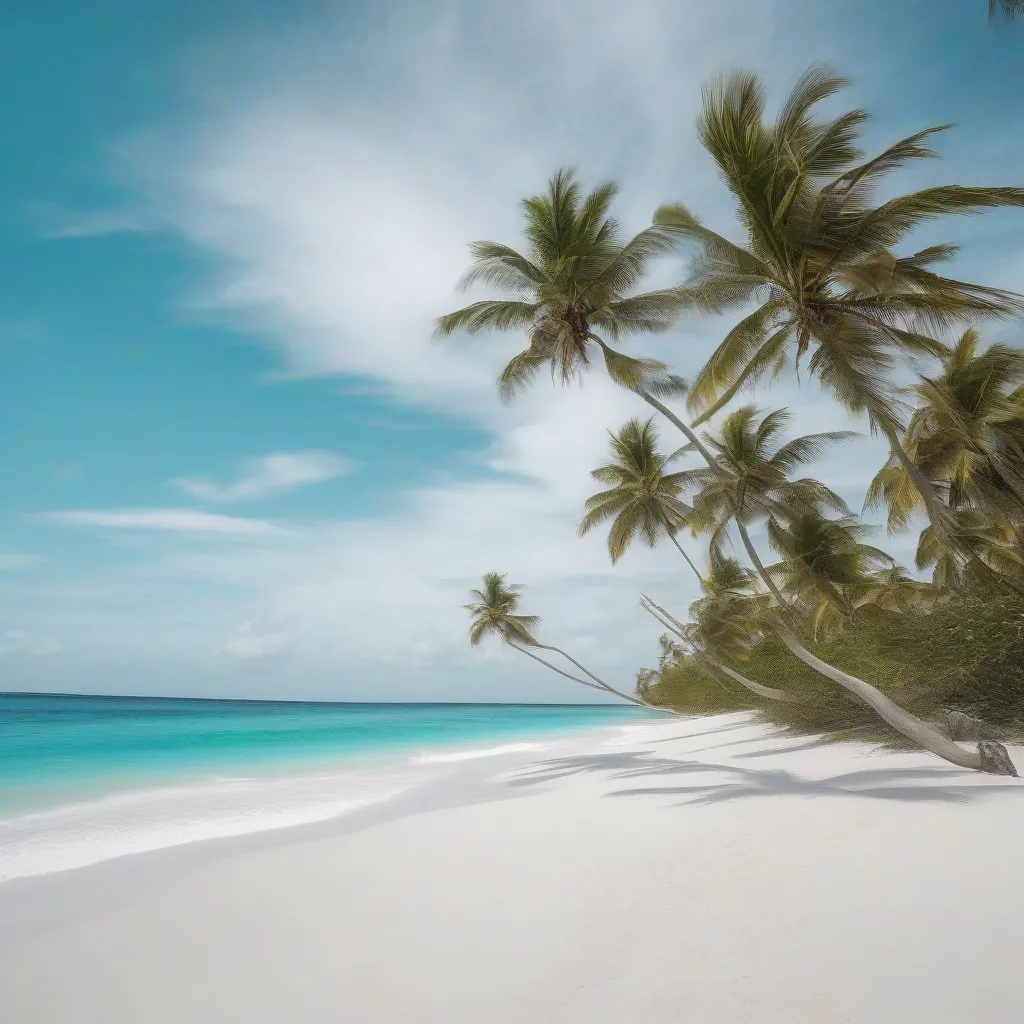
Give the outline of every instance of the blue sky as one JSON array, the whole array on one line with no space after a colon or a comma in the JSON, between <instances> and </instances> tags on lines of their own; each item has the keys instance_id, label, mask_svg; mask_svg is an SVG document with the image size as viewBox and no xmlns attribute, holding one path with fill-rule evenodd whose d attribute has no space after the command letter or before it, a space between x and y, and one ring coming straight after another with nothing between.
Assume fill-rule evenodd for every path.
<instances>
[{"instance_id":1,"label":"blue sky","mask_svg":"<svg viewBox=\"0 0 1024 1024\"><path fill-rule=\"evenodd\" d=\"M0 194L0 455L6 499L0 508L0 688L361 699L576 700L572 686L494 650L468 652L460 607L466 587L492 567L523 581L550 634L623 682L654 652L656 633L635 606L640 587L683 610L694 589L669 552L634 551L612 571L598 537L576 540L574 527L608 428L643 409L598 378L564 395L543 386L511 409L499 406L492 382L514 339L432 343L431 318L451 308L470 239L517 237L516 204L561 164L577 164L588 184L611 175L623 184L619 216L638 230L660 202L679 198L725 232L735 231L727 200L692 132L701 83L722 69L754 67L779 96L811 60L825 59L856 81L842 102L872 110L869 146L948 120L960 126L940 143L945 157L897 183L1018 184L1024 146L1016 100L1024 61L1024 29L988 26L983 1L725 0L714 5L656 0L374 5L315 2L63 2L7 4L0 39L5 95L0 127L8 144ZM928 236L963 243L960 273L1006 287L1023 288L1022 215L1006 213L945 224ZM690 321L646 350L692 373L723 325ZM820 471L857 504L879 450L867 440ZM847 425L814 390L786 384L760 401L793 406L803 427ZM1018 343L1012 325L989 336ZM657 271L667 283L680 271L669 263ZM905 558L908 541L894 537L890 547Z\"/></svg>"}]
</instances>

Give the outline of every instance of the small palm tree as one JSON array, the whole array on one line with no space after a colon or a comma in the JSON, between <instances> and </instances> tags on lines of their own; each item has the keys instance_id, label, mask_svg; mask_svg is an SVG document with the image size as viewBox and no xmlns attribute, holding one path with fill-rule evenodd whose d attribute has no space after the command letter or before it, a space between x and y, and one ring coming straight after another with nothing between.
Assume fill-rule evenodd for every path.
<instances>
[{"instance_id":1,"label":"small palm tree","mask_svg":"<svg viewBox=\"0 0 1024 1024\"><path fill-rule=\"evenodd\" d=\"M974 556L971 564L983 566L1018 593L1024 582L1024 555L1016 535L1006 521L994 523L984 514L975 509L967 508L954 512L954 523L965 544L969 545ZM941 592L962 589L967 561L938 542L932 527L928 525L919 537L915 558L918 569L932 569L932 584Z\"/></svg>"},{"instance_id":2,"label":"small palm tree","mask_svg":"<svg viewBox=\"0 0 1024 1024\"><path fill-rule=\"evenodd\" d=\"M902 566L891 564L868 573L866 581L852 588L853 603L856 609L878 609L885 612L902 613L932 605L939 598L937 588L912 577Z\"/></svg>"},{"instance_id":3,"label":"small palm tree","mask_svg":"<svg viewBox=\"0 0 1024 1024\"><path fill-rule=\"evenodd\" d=\"M519 610L523 586L506 583L506 575L490 572L483 576L482 587L471 591L471 601L463 607L469 612L471 621L469 636L471 646L478 646L487 636L493 636L560 675L586 686L612 694L628 702L675 715L670 709L660 708L615 689L592 673L562 649L541 643L533 634L541 622L538 616L521 614ZM558 654L589 678L583 679L564 671L537 654L536 649Z\"/></svg>"},{"instance_id":4,"label":"small palm tree","mask_svg":"<svg viewBox=\"0 0 1024 1024\"><path fill-rule=\"evenodd\" d=\"M849 512L843 500L823 483L811 478L792 479L793 472L819 458L832 446L857 435L847 431L817 433L786 440L783 435L792 418L787 410L778 410L763 416L756 407L748 405L729 413L716 433L704 433L704 445L711 454L711 464L674 474L679 484L693 494L693 527L712 534L711 548L719 548L730 525L735 524L749 557L773 594L775 584L766 576L756 549L749 538L748 527L760 519L825 508L845 515ZM693 448L687 445L675 455L687 455ZM786 603L780 594L775 593L781 607Z\"/></svg>"},{"instance_id":5,"label":"small palm tree","mask_svg":"<svg viewBox=\"0 0 1024 1024\"><path fill-rule=\"evenodd\" d=\"M666 473L668 459L659 451L658 436L651 418L644 422L632 418L615 433L610 432L612 461L591 472L592 478L610 487L586 499L586 512L579 526L579 535L584 536L599 525L612 520L607 542L611 563L615 565L639 534L652 549L663 535L668 537L699 579L702 575L678 541L677 534L691 525L693 511L680 497L682 488L676 474Z\"/></svg>"},{"instance_id":6,"label":"small palm tree","mask_svg":"<svg viewBox=\"0 0 1024 1024\"><path fill-rule=\"evenodd\" d=\"M1021 312L1020 298L1012 293L942 276L935 269L956 254L955 245L937 244L904 256L893 251L921 223L943 216L967 214L998 206L1024 206L1024 188L937 186L877 203L873 193L889 174L914 161L935 156L927 141L950 125L930 128L904 139L865 162L856 144L869 114L857 108L827 121L813 117L814 108L849 83L819 65L804 73L772 123L765 120L766 89L754 73L732 73L705 91L697 132L733 196L746 239L740 246L703 226L685 207L677 204L659 208L653 223L700 247L681 294L693 308L715 314L756 302L758 307L730 330L692 384L689 407L706 419L746 385L781 372L790 354L796 367L807 353L809 371L844 408L866 415L913 480L939 533L954 544L942 504L900 445L901 417L890 381L896 361L907 356L934 355L942 349L932 334L980 316L1003 317Z\"/></svg>"}]
</instances>

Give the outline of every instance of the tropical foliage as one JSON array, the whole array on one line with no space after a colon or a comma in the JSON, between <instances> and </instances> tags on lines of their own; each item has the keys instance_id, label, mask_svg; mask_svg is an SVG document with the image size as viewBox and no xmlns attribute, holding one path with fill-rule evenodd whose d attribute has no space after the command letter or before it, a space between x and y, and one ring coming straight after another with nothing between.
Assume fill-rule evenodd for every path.
<instances>
[{"instance_id":1,"label":"tropical foliage","mask_svg":"<svg viewBox=\"0 0 1024 1024\"><path fill-rule=\"evenodd\" d=\"M608 183L585 195L572 171L558 171L543 194L523 201L526 244L522 252L497 242L475 242L465 286L485 285L498 292L438 320L439 334L515 331L527 340L498 380L501 395L510 399L544 368L564 384L586 372L599 351L612 379L634 392L681 432L687 443L665 455L653 420L632 419L611 435L611 460L591 473L603 489L586 500L580 535L607 526L609 556L617 564L637 538L653 548L667 538L699 579L700 595L682 619L645 594L640 605L664 628L657 667L637 672L635 702L670 705L683 712L754 708L776 721L819 731L881 729L965 767L1001 774L1016 774L1004 747L989 736L971 751L942 722L942 710L981 715L1004 729L1024 726L1024 357L1003 343L982 348L975 322L1018 318L1024 299L1002 289L962 280L942 270L958 253L952 242L903 251L912 230L928 221L1024 203L1022 188L945 185L878 199L890 175L934 154L929 141L949 126L926 128L867 159L856 145L869 115L859 108L825 118L815 112L847 83L817 65L805 74L770 121L765 90L755 75L734 72L705 89L697 130L735 203L741 243L711 230L679 202L659 207L650 226L626 241L610 212L616 189ZM739 392L803 365L806 370L847 413L861 416L887 441L890 457L867 488L866 509L884 511L890 533L921 527L915 567L931 574L930 583L911 574L884 550L840 495L806 470L855 435L846 430L791 436L788 410L726 409ZM579 682L619 694L560 650L537 642L535 618L520 614L518 591L491 573L470 606L472 643L489 634ZM609 346L634 334L665 334L685 315L719 314L743 311L688 387L661 361L625 355ZM643 292L646 272L678 244L692 253L687 278L677 287ZM587 679L550 665L537 651L557 652ZM692 424L664 403L685 396ZM706 553L695 560L685 548L699 537ZM918 377L909 388L899 384L911 368Z\"/></svg>"}]
</instances>

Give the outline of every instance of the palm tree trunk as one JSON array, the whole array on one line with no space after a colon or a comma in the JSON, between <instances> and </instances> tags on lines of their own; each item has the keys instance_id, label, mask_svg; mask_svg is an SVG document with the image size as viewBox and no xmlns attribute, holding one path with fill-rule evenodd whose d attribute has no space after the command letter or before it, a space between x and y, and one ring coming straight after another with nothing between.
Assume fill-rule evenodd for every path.
<instances>
[{"instance_id":1,"label":"palm tree trunk","mask_svg":"<svg viewBox=\"0 0 1024 1024\"><path fill-rule=\"evenodd\" d=\"M669 536L676 548L685 560L699 581L703 584L704 578L696 566L679 543L674 533L668 533Z\"/></svg>"},{"instance_id":2,"label":"palm tree trunk","mask_svg":"<svg viewBox=\"0 0 1024 1024\"><path fill-rule=\"evenodd\" d=\"M753 693L772 700L791 701L796 699L782 691L754 682L736 671L718 662L701 651L698 658L708 663L702 666L709 676L714 677L706 666L710 664ZM692 643L680 629L678 623L663 609L645 597L642 607L666 628L686 643Z\"/></svg>"},{"instance_id":3,"label":"palm tree trunk","mask_svg":"<svg viewBox=\"0 0 1024 1024\"><path fill-rule=\"evenodd\" d=\"M581 684L616 696L633 704L678 717L682 717L679 712L652 704L619 691L613 687L601 680L561 649L550 645L538 644L538 648L556 653L563 657L578 668L594 682L589 682L562 670L535 654L530 650L511 641L507 641L513 648L527 655L558 674Z\"/></svg>"},{"instance_id":4,"label":"palm tree trunk","mask_svg":"<svg viewBox=\"0 0 1024 1024\"><path fill-rule=\"evenodd\" d=\"M700 440L696 433L680 418L673 413L670 409L657 399L647 392L641 391L637 393L640 397L659 412L683 433L709 466L714 469L715 465L710 453Z\"/></svg>"},{"instance_id":5,"label":"palm tree trunk","mask_svg":"<svg viewBox=\"0 0 1024 1024\"><path fill-rule=\"evenodd\" d=\"M781 625L775 630L787 648L801 661L814 670L832 680L864 701L891 727L923 748L952 763L965 768L997 774L1016 776L1017 772L1001 744L992 745L1001 749L1002 756L989 754L981 749L977 752L967 750L900 707L873 686L828 664L815 656L800 643L787 626Z\"/></svg>"},{"instance_id":6,"label":"palm tree trunk","mask_svg":"<svg viewBox=\"0 0 1024 1024\"><path fill-rule=\"evenodd\" d=\"M763 564L746 528L741 521L737 512L736 525L745 549L758 574L782 610L786 614L792 613L790 603L785 599Z\"/></svg>"},{"instance_id":7,"label":"palm tree trunk","mask_svg":"<svg viewBox=\"0 0 1024 1024\"><path fill-rule=\"evenodd\" d=\"M788 649L801 661L813 670L835 682L864 701L891 727L923 748L958 766L994 774L1018 775L1004 747L998 744L999 752L989 753L968 751L902 708L870 684L837 668L818 658L800 643L784 621L775 627L775 631ZM790 612L790 607L765 569L745 527L738 521L737 526L745 548L759 575L785 612Z\"/></svg>"},{"instance_id":8,"label":"palm tree trunk","mask_svg":"<svg viewBox=\"0 0 1024 1024\"><path fill-rule=\"evenodd\" d=\"M791 702L797 700L793 696L775 688L768 687L753 681L728 666L716 661L709 659L710 663L717 669L750 691L762 697L772 700L784 702Z\"/></svg>"}]
</instances>

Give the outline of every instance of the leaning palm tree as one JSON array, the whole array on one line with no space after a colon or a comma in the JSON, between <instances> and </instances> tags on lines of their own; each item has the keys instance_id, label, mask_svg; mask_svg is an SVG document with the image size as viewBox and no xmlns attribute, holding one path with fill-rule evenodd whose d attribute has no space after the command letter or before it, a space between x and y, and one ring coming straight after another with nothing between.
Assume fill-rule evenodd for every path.
<instances>
[{"instance_id":1,"label":"leaning palm tree","mask_svg":"<svg viewBox=\"0 0 1024 1024\"><path fill-rule=\"evenodd\" d=\"M869 572L865 581L852 588L853 605L856 609L879 610L886 612L903 613L932 606L940 598L937 588L909 575L905 567L892 563Z\"/></svg>"},{"instance_id":2,"label":"leaning palm tree","mask_svg":"<svg viewBox=\"0 0 1024 1024\"><path fill-rule=\"evenodd\" d=\"M494 240L471 244L472 266L459 283L464 289L480 283L494 287L502 297L480 300L437 320L439 336L510 331L523 332L528 346L510 360L498 379L499 395L509 402L545 368L564 385L585 374L599 350L611 379L639 396L694 441L690 428L659 399L685 393L686 384L657 360L631 357L610 347L608 341L626 340L630 335L663 333L673 328L688 300L677 288L636 292L652 263L674 250L676 242L672 232L655 224L624 242L618 224L608 213L618 188L607 182L584 196L572 170L562 169L550 179L546 193L523 200L526 245L524 253Z\"/></svg>"},{"instance_id":3,"label":"leaning palm tree","mask_svg":"<svg viewBox=\"0 0 1024 1024\"><path fill-rule=\"evenodd\" d=\"M640 606L684 643L684 649L708 670L715 669L758 696L777 701L788 701L794 699L784 691L758 683L729 664L746 659L762 634L761 617L770 602L765 594L756 588L753 576L737 562L716 551L712 553L708 575L702 581L703 596L690 605L691 622L683 623L644 594Z\"/></svg>"},{"instance_id":4,"label":"leaning palm tree","mask_svg":"<svg viewBox=\"0 0 1024 1024\"><path fill-rule=\"evenodd\" d=\"M794 481L801 486L792 492L779 474L765 472L763 465L782 451L807 451L799 439L780 446L779 428L768 431L771 443L758 446L750 442L764 431L755 411L745 407L727 417L718 434L706 437L707 445L715 451L719 471L693 470L693 482L707 489L707 494L698 492L692 500L695 512L715 538L723 538L731 526L737 531L755 571L775 601L774 615L764 612L774 632L791 653L809 667L862 699L891 727L924 748L959 766L999 774L1017 774L1003 746L981 743L977 752L966 750L899 706L874 686L818 658L798 638L804 619L801 607L785 595L761 559L747 529L753 517L765 517L785 524L821 510L813 501L830 492L821 485L814 487L804 481ZM815 549L794 546L791 559L809 564L799 567L809 577L815 570L809 560ZM806 457L791 456L793 466L805 461Z\"/></svg>"},{"instance_id":5,"label":"leaning palm tree","mask_svg":"<svg viewBox=\"0 0 1024 1024\"><path fill-rule=\"evenodd\" d=\"M471 646L478 646L487 636L493 636L560 675L588 687L608 693L634 704L671 714L677 714L670 709L661 708L619 691L595 675L561 648L541 643L533 634L541 622L538 616L521 614L519 610L523 586L506 583L506 575L490 572L483 576L482 587L471 591L471 602L463 606L470 614L471 622L469 636ZM585 675L587 679L580 678L557 667L536 653L537 649L558 654Z\"/></svg>"},{"instance_id":6,"label":"leaning palm tree","mask_svg":"<svg viewBox=\"0 0 1024 1024\"><path fill-rule=\"evenodd\" d=\"M677 535L689 527L693 511L681 498L682 487L675 474L666 473L668 459L659 450L657 433L652 418L644 422L632 418L616 432L610 432L612 461L591 472L591 478L609 487L587 499L584 516L579 527L579 535L584 536L599 525L611 520L608 538L608 549L612 564L616 564L638 535L653 549L661 537L667 535L700 581L701 573L680 544Z\"/></svg>"},{"instance_id":7,"label":"leaning palm tree","mask_svg":"<svg viewBox=\"0 0 1024 1024\"><path fill-rule=\"evenodd\" d=\"M706 420L743 387L782 371L790 355L795 366L808 353L808 371L846 410L867 415L873 431L880 431L920 492L934 526L950 544L956 541L930 484L900 447L901 412L890 382L899 359L939 353L941 347L932 335L977 316L1004 317L1021 312L1020 298L1008 292L943 276L934 269L954 256L957 247L942 243L902 256L893 251L917 225L936 218L1002 206L1024 206L1024 188L937 186L877 203L873 195L886 176L914 161L935 156L926 142L949 125L930 128L902 140L865 162L855 144L869 115L854 109L827 120L814 117L813 108L849 83L816 65L802 76L772 123L765 118L766 90L755 74L731 73L704 91L697 132L736 201L738 217L747 238L739 246L706 227L679 203L661 207L653 223L698 246L699 253L679 294L693 308L713 315L754 302L758 306L730 330L691 385L688 406Z\"/></svg>"}]
</instances>

